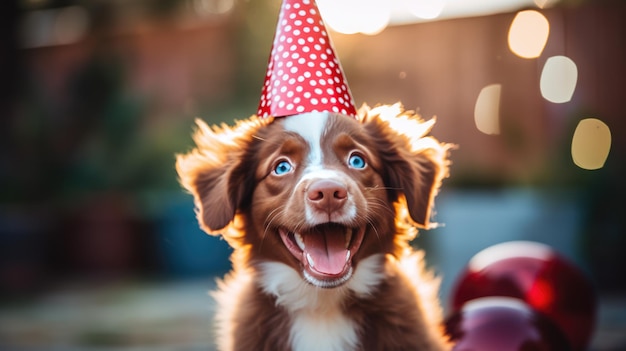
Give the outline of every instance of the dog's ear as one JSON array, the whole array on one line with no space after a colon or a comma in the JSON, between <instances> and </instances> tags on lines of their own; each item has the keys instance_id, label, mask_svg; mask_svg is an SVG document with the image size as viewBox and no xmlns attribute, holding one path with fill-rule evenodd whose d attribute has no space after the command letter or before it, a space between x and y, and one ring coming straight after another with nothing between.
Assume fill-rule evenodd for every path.
<instances>
[{"instance_id":1,"label":"dog's ear","mask_svg":"<svg viewBox=\"0 0 626 351\"><path fill-rule=\"evenodd\" d=\"M229 226L240 207L251 194L254 184L254 172L250 168L254 167L248 159L249 145L253 139L254 132L266 122L254 117L239 123L233 128L223 125L219 127L209 127L203 121L197 120L197 129L193 137L196 147L187 154L177 156L176 167L180 182L194 197L199 223L206 232L214 234Z\"/></svg>"},{"instance_id":2,"label":"dog's ear","mask_svg":"<svg viewBox=\"0 0 626 351\"><path fill-rule=\"evenodd\" d=\"M430 227L431 211L433 204L444 174L444 166L437 156L435 150L431 149L426 149L419 152L413 152L407 153L401 157L405 161L401 161L396 167L391 167L389 171L390 175L391 187L398 189L404 195L409 213L410 217L417 226L425 228Z\"/></svg>"},{"instance_id":3,"label":"dog's ear","mask_svg":"<svg viewBox=\"0 0 626 351\"><path fill-rule=\"evenodd\" d=\"M418 227L427 228L431 226L430 219L435 196L443 179L448 175L448 152L451 145L439 142L434 138L427 135L435 124L435 118L425 122L419 116L410 111L404 111L400 104L389 106L380 106L370 110L366 107L359 112L364 115L364 123L379 134L377 144L383 163L383 176L393 200L400 201L403 194L410 218Z\"/></svg>"}]
</instances>

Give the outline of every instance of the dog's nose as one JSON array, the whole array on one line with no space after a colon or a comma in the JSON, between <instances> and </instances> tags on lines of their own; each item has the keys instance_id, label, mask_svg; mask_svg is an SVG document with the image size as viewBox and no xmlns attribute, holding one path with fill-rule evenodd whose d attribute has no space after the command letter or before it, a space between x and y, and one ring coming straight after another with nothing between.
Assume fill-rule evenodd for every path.
<instances>
[{"instance_id":1,"label":"dog's nose","mask_svg":"<svg viewBox=\"0 0 626 351\"><path fill-rule=\"evenodd\" d=\"M330 213L340 209L346 201L348 194L346 186L339 182L327 179L318 180L311 183L307 191L307 199L311 204L320 210Z\"/></svg>"}]
</instances>

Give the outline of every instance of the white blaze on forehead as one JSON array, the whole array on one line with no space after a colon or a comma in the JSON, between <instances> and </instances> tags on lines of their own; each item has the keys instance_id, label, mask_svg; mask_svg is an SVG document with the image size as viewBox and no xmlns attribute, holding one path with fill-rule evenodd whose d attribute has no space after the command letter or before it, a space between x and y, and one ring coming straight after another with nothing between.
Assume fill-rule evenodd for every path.
<instances>
[{"instance_id":1,"label":"white blaze on forehead","mask_svg":"<svg viewBox=\"0 0 626 351\"><path fill-rule=\"evenodd\" d=\"M311 112L290 116L284 118L284 128L289 131L299 134L302 138L306 140L310 147L310 151L308 158L309 167L318 168L322 166L322 160L321 139L326 127L330 112Z\"/></svg>"},{"instance_id":2,"label":"white blaze on forehead","mask_svg":"<svg viewBox=\"0 0 626 351\"><path fill-rule=\"evenodd\" d=\"M341 180L345 178L344 173L331 169L314 169L316 170L311 170L302 176L301 181L319 179L334 179ZM345 184L345 181L340 182Z\"/></svg>"}]
</instances>

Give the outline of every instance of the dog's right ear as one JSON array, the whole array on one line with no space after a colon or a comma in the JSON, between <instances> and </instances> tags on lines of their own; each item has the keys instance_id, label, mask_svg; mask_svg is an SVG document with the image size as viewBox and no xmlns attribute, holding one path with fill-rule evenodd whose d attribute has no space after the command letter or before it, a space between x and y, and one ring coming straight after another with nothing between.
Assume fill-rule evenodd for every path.
<instances>
[{"instance_id":1,"label":"dog's right ear","mask_svg":"<svg viewBox=\"0 0 626 351\"><path fill-rule=\"evenodd\" d=\"M201 120L196 120L197 129L193 136L196 146L190 153L176 156L176 168L180 182L194 197L198 219L202 228L208 233L215 234L219 233L231 223L242 203L251 194L254 184L253 173L249 168L254 166L247 163L245 156L255 132L259 127L269 122L253 117L245 121L238 122L236 126L230 127L223 125L219 127L210 127Z\"/></svg>"}]
</instances>

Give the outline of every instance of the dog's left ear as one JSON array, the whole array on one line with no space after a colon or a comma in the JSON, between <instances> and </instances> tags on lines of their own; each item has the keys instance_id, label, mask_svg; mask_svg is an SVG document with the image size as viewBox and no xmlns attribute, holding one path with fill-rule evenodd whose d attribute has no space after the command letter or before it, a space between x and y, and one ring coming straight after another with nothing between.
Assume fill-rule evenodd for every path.
<instances>
[{"instance_id":1,"label":"dog's left ear","mask_svg":"<svg viewBox=\"0 0 626 351\"><path fill-rule=\"evenodd\" d=\"M442 180L447 173L447 168L445 164L445 159L441 159L438 154L439 151L434 149L425 149L418 152L411 152L401 157L405 160L389 170L391 183L391 187L398 189L404 195L409 213L410 217L418 227L427 228L431 226L431 211L434 203L434 199L438 191Z\"/></svg>"},{"instance_id":2,"label":"dog's left ear","mask_svg":"<svg viewBox=\"0 0 626 351\"><path fill-rule=\"evenodd\" d=\"M433 137L427 135L435 124L435 118L424 122L420 116L409 111L404 111L401 105L397 104L392 106L381 106L370 110L366 107L362 108L360 113L365 114L364 123L379 134L377 145L384 164L383 171L386 184L390 189L391 198L397 201L403 195L405 199L410 218L416 226L424 228L431 227L431 212L435 198L442 181L448 174L448 153L451 145L439 142Z\"/></svg>"}]
</instances>

